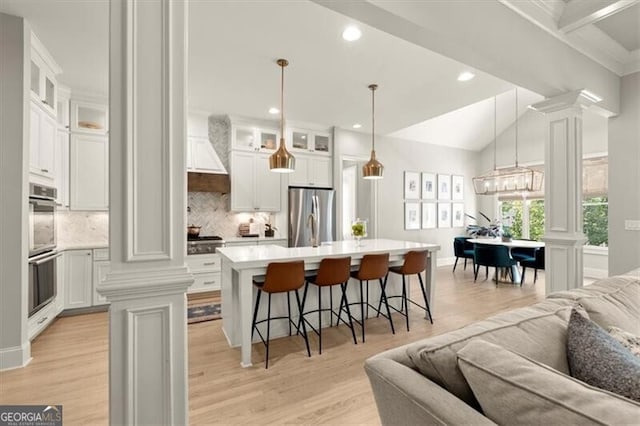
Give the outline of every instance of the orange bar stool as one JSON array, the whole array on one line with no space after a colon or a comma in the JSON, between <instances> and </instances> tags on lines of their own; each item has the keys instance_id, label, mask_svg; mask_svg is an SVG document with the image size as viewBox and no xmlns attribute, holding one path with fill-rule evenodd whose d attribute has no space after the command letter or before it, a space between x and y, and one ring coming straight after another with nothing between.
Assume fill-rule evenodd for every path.
<instances>
[{"instance_id":1,"label":"orange bar stool","mask_svg":"<svg viewBox=\"0 0 640 426\"><path fill-rule=\"evenodd\" d=\"M265 368L268 368L269 358L270 322L276 319L288 319L289 331L291 337L291 325L295 326L298 333L300 333L304 339L308 355L311 356L306 330L304 322L302 322L302 331L299 325L292 321L291 314L290 292L295 293L297 303L299 312L303 312L303 308L297 291L305 284L304 261L294 261L292 262L272 263L268 264L264 281L254 280L253 283L257 288L257 295L252 324L252 338L256 330L266 348ZM278 293L287 293L287 300L288 316L271 317L271 296ZM267 318L257 322L257 317L260 304L261 295L264 292L268 294L268 303ZM267 334L265 340L257 326L257 325L266 321L267 323Z\"/></svg>"},{"instance_id":2,"label":"orange bar stool","mask_svg":"<svg viewBox=\"0 0 640 426\"><path fill-rule=\"evenodd\" d=\"M318 309L305 312L301 314L300 321L306 322L309 327L319 336L319 353L322 354L322 311L330 311L330 326L333 326L333 317L336 316L336 325L338 326L341 320L345 325L351 329L354 344L357 344L352 318L346 295L346 288L350 275L351 256L341 258L330 258L322 259L316 276L308 277L305 287L301 306L305 306L308 290L310 284L317 286L318 290ZM333 304L332 287L340 284L341 292L340 310L336 313L333 309ZM329 287L330 299L329 308L322 308L322 304L321 291L323 287ZM318 330L304 317L306 316L318 312ZM342 319L342 315L343 309L346 314L348 322Z\"/></svg>"},{"instance_id":3,"label":"orange bar stool","mask_svg":"<svg viewBox=\"0 0 640 426\"><path fill-rule=\"evenodd\" d=\"M393 335L395 331L385 291L387 276L389 269L389 253L382 254L374 254L364 255L362 259L358 271L351 272L351 277L359 280L360 284L360 301L351 304L359 304L361 313L360 320L352 320L361 326L362 332L362 342L365 343L365 320L368 316L369 307L373 309L380 315L380 309L375 307L369 303L368 297L369 281L378 279L381 290L380 303L384 302L387 314L381 314L389 320L390 325ZM366 299L363 289L363 282L366 282Z\"/></svg>"},{"instance_id":4,"label":"orange bar stool","mask_svg":"<svg viewBox=\"0 0 640 426\"><path fill-rule=\"evenodd\" d=\"M407 332L409 329L409 302L423 309L428 314L431 325L433 323L428 300L421 273L427 270L427 261L428 251L424 251L410 251L405 255L403 265L389 268L390 272L398 274L402 276L402 294L398 296L388 296L388 298L394 298L398 297L402 298L401 310L399 310L392 306L391 309L405 316ZM424 301L424 306L420 305L409 298L407 289L406 276L414 275L415 273L418 277ZM378 311L381 307L379 304Z\"/></svg>"}]
</instances>

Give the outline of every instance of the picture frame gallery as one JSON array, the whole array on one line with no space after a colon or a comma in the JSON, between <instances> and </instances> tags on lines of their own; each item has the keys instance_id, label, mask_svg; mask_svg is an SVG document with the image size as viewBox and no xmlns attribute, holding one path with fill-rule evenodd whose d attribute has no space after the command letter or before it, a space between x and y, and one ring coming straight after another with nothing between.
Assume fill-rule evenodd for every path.
<instances>
[{"instance_id":1,"label":"picture frame gallery","mask_svg":"<svg viewBox=\"0 0 640 426\"><path fill-rule=\"evenodd\" d=\"M404 207L404 220L405 230L411 230L464 227L464 177L460 175L440 174L428 172L405 171L403 183Z\"/></svg>"}]
</instances>

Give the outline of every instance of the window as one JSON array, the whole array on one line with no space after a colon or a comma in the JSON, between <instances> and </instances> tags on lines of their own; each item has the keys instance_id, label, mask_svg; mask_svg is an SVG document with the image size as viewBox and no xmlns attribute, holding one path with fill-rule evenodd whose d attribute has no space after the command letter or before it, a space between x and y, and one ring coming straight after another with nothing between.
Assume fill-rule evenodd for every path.
<instances>
[{"instance_id":1,"label":"window","mask_svg":"<svg viewBox=\"0 0 640 426\"><path fill-rule=\"evenodd\" d=\"M607 156L587 159L583 160L583 228L587 241L586 245L608 247L608 163ZM541 240L544 235L544 193L529 194L533 199L527 200L521 199L516 195L507 195L499 197L499 209L503 226L508 226L513 238L522 238L536 240Z\"/></svg>"},{"instance_id":2,"label":"window","mask_svg":"<svg viewBox=\"0 0 640 426\"><path fill-rule=\"evenodd\" d=\"M505 227L509 227L510 232L513 238L520 239L524 239L541 240L544 234L544 199L536 199L534 200L509 200L501 201L502 222Z\"/></svg>"},{"instance_id":3,"label":"window","mask_svg":"<svg viewBox=\"0 0 640 426\"><path fill-rule=\"evenodd\" d=\"M587 245L608 247L608 201L607 197L590 197L583 200L583 224L584 232L587 238Z\"/></svg>"}]
</instances>

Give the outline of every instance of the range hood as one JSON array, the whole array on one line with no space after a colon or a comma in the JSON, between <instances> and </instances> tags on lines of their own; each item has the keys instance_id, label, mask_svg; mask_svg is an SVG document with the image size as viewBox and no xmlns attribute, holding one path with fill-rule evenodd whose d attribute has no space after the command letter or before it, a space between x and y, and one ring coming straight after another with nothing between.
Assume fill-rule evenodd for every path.
<instances>
[{"instance_id":1,"label":"range hood","mask_svg":"<svg viewBox=\"0 0 640 426\"><path fill-rule=\"evenodd\" d=\"M187 187L189 192L213 192L225 194L230 193L230 179L228 174L214 173L205 173L188 171L188 183Z\"/></svg>"}]
</instances>

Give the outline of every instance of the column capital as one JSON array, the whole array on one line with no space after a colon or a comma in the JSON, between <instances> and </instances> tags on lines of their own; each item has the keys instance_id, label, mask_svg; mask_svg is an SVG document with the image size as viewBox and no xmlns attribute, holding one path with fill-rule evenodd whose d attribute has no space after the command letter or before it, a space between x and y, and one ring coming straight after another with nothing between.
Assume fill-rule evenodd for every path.
<instances>
[{"instance_id":1,"label":"column capital","mask_svg":"<svg viewBox=\"0 0 640 426\"><path fill-rule=\"evenodd\" d=\"M582 109L586 109L594 105L602 100L600 97L585 89L581 89L562 94L542 101L532 105L529 108L535 111L546 114L556 112L567 109L577 108Z\"/></svg>"}]
</instances>

